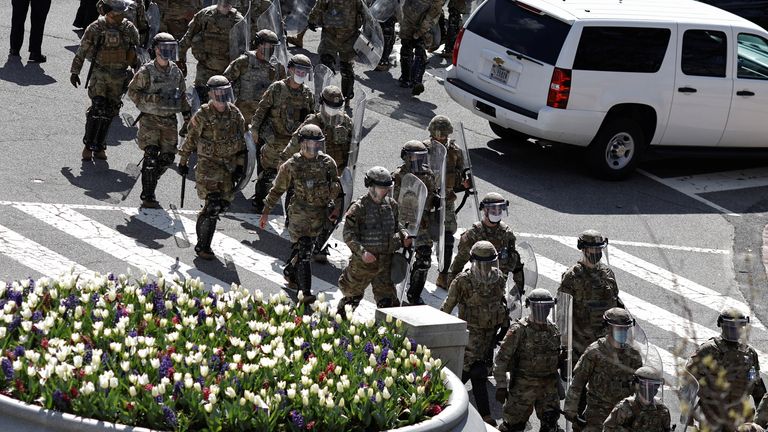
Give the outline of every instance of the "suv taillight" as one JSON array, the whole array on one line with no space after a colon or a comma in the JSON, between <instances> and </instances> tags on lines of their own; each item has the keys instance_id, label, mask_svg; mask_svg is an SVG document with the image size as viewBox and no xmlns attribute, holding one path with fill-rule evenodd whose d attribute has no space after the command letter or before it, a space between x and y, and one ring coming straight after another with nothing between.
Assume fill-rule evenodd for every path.
<instances>
[{"instance_id":1,"label":"suv taillight","mask_svg":"<svg viewBox=\"0 0 768 432\"><path fill-rule=\"evenodd\" d=\"M571 86L571 70L558 68L554 68L547 99L547 106L566 110Z\"/></svg>"},{"instance_id":2,"label":"suv taillight","mask_svg":"<svg viewBox=\"0 0 768 432\"><path fill-rule=\"evenodd\" d=\"M456 38L453 49L452 56L452 65L455 66L457 65L457 61L459 52L460 45L462 40L465 29L466 28L462 27L459 32Z\"/></svg>"}]
</instances>

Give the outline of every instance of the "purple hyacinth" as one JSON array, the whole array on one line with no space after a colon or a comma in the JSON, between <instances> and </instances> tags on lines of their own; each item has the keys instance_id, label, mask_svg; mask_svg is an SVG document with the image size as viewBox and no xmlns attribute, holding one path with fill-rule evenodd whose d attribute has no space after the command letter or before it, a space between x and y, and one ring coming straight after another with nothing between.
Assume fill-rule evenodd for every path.
<instances>
[{"instance_id":1,"label":"purple hyacinth","mask_svg":"<svg viewBox=\"0 0 768 432\"><path fill-rule=\"evenodd\" d=\"M63 300L63 303L66 308L66 309L71 310L75 309L75 307L79 305L79 300L74 294L70 294L67 298Z\"/></svg>"},{"instance_id":2,"label":"purple hyacinth","mask_svg":"<svg viewBox=\"0 0 768 432\"><path fill-rule=\"evenodd\" d=\"M377 386L380 392L381 391L384 389L385 385L384 381L381 379L377 379Z\"/></svg>"},{"instance_id":3,"label":"purple hyacinth","mask_svg":"<svg viewBox=\"0 0 768 432\"><path fill-rule=\"evenodd\" d=\"M11 333L19 327L20 327L21 323L22 320L20 316L16 316L7 327L8 331L6 332Z\"/></svg>"},{"instance_id":4,"label":"purple hyacinth","mask_svg":"<svg viewBox=\"0 0 768 432\"><path fill-rule=\"evenodd\" d=\"M353 357L353 356L352 352L346 350L345 355L347 357L348 361L352 361Z\"/></svg>"},{"instance_id":5,"label":"purple hyacinth","mask_svg":"<svg viewBox=\"0 0 768 432\"><path fill-rule=\"evenodd\" d=\"M154 398L154 399L156 403L161 404L162 404L164 400L162 395L159 395Z\"/></svg>"},{"instance_id":6,"label":"purple hyacinth","mask_svg":"<svg viewBox=\"0 0 768 432\"><path fill-rule=\"evenodd\" d=\"M43 315L41 311L35 311L32 315L32 321L36 323L37 322L41 321L43 319Z\"/></svg>"},{"instance_id":7,"label":"purple hyacinth","mask_svg":"<svg viewBox=\"0 0 768 432\"><path fill-rule=\"evenodd\" d=\"M19 357L23 357L25 354L25 348L22 346L17 346L14 350L14 354L17 358Z\"/></svg>"},{"instance_id":8,"label":"purple hyacinth","mask_svg":"<svg viewBox=\"0 0 768 432\"><path fill-rule=\"evenodd\" d=\"M155 282L149 282L143 287L141 291L141 295L145 297L149 295L152 291L154 291L157 286Z\"/></svg>"},{"instance_id":9,"label":"purple hyacinth","mask_svg":"<svg viewBox=\"0 0 768 432\"><path fill-rule=\"evenodd\" d=\"M392 348L393 346L390 340L385 336L382 339L382 346L386 348Z\"/></svg>"},{"instance_id":10,"label":"purple hyacinth","mask_svg":"<svg viewBox=\"0 0 768 432\"><path fill-rule=\"evenodd\" d=\"M178 398L181 394L183 387L183 383L180 381L176 381L174 384L173 392L173 396L177 397Z\"/></svg>"},{"instance_id":11,"label":"purple hyacinth","mask_svg":"<svg viewBox=\"0 0 768 432\"><path fill-rule=\"evenodd\" d=\"M349 344L349 340L346 336L342 336L340 339L340 345L342 349L346 349Z\"/></svg>"},{"instance_id":12,"label":"purple hyacinth","mask_svg":"<svg viewBox=\"0 0 768 432\"><path fill-rule=\"evenodd\" d=\"M212 299L211 308L216 308L217 306L217 297L214 293L210 292L208 293L208 297Z\"/></svg>"},{"instance_id":13,"label":"purple hyacinth","mask_svg":"<svg viewBox=\"0 0 768 432\"><path fill-rule=\"evenodd\" d=\"M111 272L107 274L107 279L114 282L115 281L117 280L117 276Z\"/></svg>"},{"instance_id":14,"label":"purple hyacinth","mask_svg":"<svg viewBox=\"0 0 768 432\"><path fill-rule=\"evenodd\" d=\"M139 335L138 334L136 330L132 330L128 332L128 336L133 337L131 338L135 338Z\"/></svg>"},{"instance_id":15,"label":"purple hyacinth","mask_svg":"<svg viewBox=\"0 0 768 432\"><path fill-rule=\"evenodd\" d=\"M92 349L90 346L88 346L83 356L83 364L87 365L91 363L93 354Z\"/></svg>"},{"instance_id":16,"label":"purple hyacinth","mask_svg":"<svg viewBox=\"0 0 768 432\"><path fill-rule=\"evenodd\" d=\"M14 301L17 305L17 306L21 306L21 304L23 300L23 296L22 292L16 291L12 289L7 292L6 297L7 297L9 301Z\"/></svg>"},{"instance_id":17,"label":"purple hyacinth","mask_svg":"<svg viewBox=\"0 0 768 432\"><path fill-rule=\"evenodd\" d=\"M365 344L364 348L364 352L365 350L366 354L370 355L374 352L374 348L373 344L369 341Z\"/></svg>"},{"instance_id":18,"label":"purple hyacinth","mask_svg":"<svg viewBox=\"0 0 768 432\"><path fill-rule=\"evenodd\" d=\"M163 405L162 409L165 421L168 426L176 428L177 424L177 419L175 414L173 410L167 406Z\"/></svg>"},{"instance_id":19,"label":"purple hyacinth","mask_svg":"<svg viewBox=\"0 0 768 432\"><path fill-rule=\"evenodd\" d=\"M163 294L161 291L157 290L155 293L153 300L154 311L156 315L160 316L164 316L167 310L165 306L165 302Z\"/></svg>"},{"instance_id":20,"label":"purple hyacinth","mask_svg":"<svg viewBox=\"0 0 768 432\"><path fill-rule=\"evenodd\" d=\"M100 296L98 293L93 293L90 298L90 302L94 305L99 302Z\"/></svg>"},{"instance_id":21,"label":"purple hyacinth","mask_svg":"<svg viewBox=\"0 0 768 432\"><path fill-rule=\"evenodd\" d=\"M291 421L297 428L302 429L304 428L305 424L304 419L300 412L296 410L292 410L290 413L290 417Z\"/></svg>"},{"instance_id":22,"label":"purple hyacinth","mask_svg":"<svg viewBox=\"0 0 768 432\"><path fill-rule=\"evenodd\" d=\"M166 355L161 358L160 365L158 369L158 376L159 374L158 380L160 380L168 375L168 372L171 367L173 367L173 363L170 356Z\"/></svg>"},{"instance_id":23,"label":"purple hyacinth","mask_svg":"<svg viewBox=\"0 0 768 432\"><path fill-rule=\"evenodd\" d=\"M377 361L378 364L384 364L387 360L389 350L390 349L386 347L382 349L382 350Z\"/></svg>"},{"instance_id":24,"label":"purple hyacinth","mask_svg":"<svg viewBox=\"0 0 768 432\"><path fill-rule=\"evenodd\" d=\"M200 309L198 312L198 324L201 325L202 325L207 317L207 316L204 309Z\"/></svg>"},{"instance_id":25,"label":"purple hyacinth","mask_svg":"<svg viewBox=\"0 0 768 432\"><path fill-rule=\"evenodd\" d=\"M4 375L7 380L10 381L14 378L14 372L13 367L11 361L7 358L4 357L0 363L0 368L1 368Z\"/></svg>"},{"instance_id":26,"label":"purple hyacinth","mask_svg":"<svg viewBox=\"0 0 768 432\"><path fill-rule=\"evenodd\" d=\"M60 411L67 411L69 403L68 402L68 398L65 393L57 389L52 395L53 402L55 407Z\"/></svg>"}]
</instances>

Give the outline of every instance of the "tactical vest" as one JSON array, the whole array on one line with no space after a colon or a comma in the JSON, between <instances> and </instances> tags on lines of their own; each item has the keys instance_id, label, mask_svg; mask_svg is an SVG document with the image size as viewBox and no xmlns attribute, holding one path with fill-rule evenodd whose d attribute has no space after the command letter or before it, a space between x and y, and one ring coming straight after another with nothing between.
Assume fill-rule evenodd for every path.
<instances>
[{"instance_id":1,"label":"tactical vest","mask_svg":"<svg viewBox=\"0 0 768 432\"><path fill-rule=\"evenodd\" d=\"M156 95L160 96L158 103L142 103L138 108L143 112L149 114L164 116L172 115L181 111L181 98L184 97L184 89L178 87L179 82L183 82L183 76L181 71L172 61L167 68L167 71L163 71L157 67L154 61L143 66L149 74L150 80L150 87L144 91L146 95Z\"/></svg>"},{"instance_id":2,"label":"tactical vest","mask_svg":"<svg viewBox=\"0 0 768 432\"><path fill-rule=\"evenodd\" d=\"M588 386L588 403L590 397L611 405L615 404L634 393L633 383L635 370L643 365L640 353L631 346L624 349L614 349L608 346L608 342L604 339L598 339L596 353L592 354L592 360L595 365Z\"/></svg>"},{"instance_id":3,"label":"tactical vest","mask_svg":"<svg viewBox=\"0 0 768 432\"><path fill-rule=\"evenodd\" d=\"M224 72L230 61L229 53L230 39L230 32L235 24L242 18L234 9L226 15L218 13L215 5L204 9L197 15L195 19L203 19L201 24L202 32L193 38L192 48L193 54L199 61L203 62L208 68Z\"/></svg>"},{"instance_id":4,"label":"tactical vest","mask_svg":"<svg viewBox=\"0 0 768 432\"><path fill-rule=\"evenodd\" d=\"M346 0L329 0L325 11L322 18L323 28L326 28L336 30L349 30L356 29L357 15L357 6L356 1L350 2Z\"/></svg>"},{"instance_id":5,"label":"tactical vest","mask_svg":"<svg viewBox=\"0 0 768 432\"><path fill-rule=\"evenodd\" d=\"M718 392L717 396L707 395L707 390L703 385L700 391L700 395L703 400L713 398L728 403L739 401L746 395L751 394L753 385L759 376L759 365L755 364L755 360L748 346L744 344L739 344L735 346L731 346L717 336L708 341L716 347L719 358L716 356L714 360L725 369L726 373L725 381L730 384L727 389L717 389L727 391L727 395L723 396ZM717 375L716 370L714 375Z\"/></svg>"},{"instance_id":6,"label":"tactical vest","mask_svg":"<svg viewBox=\"0 0 768 432\"><path fill-rule=\"evenodd\" d=\"M326 138L325 149L325 153L332 157L336 163L339 170L341 170L345 167L341 163L346 162L350 148L352 132L352 122L346 114L342 113L341 115L343 119L340 124L334 124L326 123L320 114L313 114L310 121L321 127Z\"/></svg>"},{"instance_id":7,"label":"tactical vest","mask_svg":"<svg viewBox=\"0 0 768 432\"><path fill-rule=\"evenodd\" d=\"M637 400L635 396L631 396L622 402L633 414L631 421L622 426L632 431L665 431L670 429L668 409L658 402L653 405L643 405Z\"/></svg>"},{"instance_id":8,"label":"tactical vest","mask_svg":"<svg viewBox=\"0 0 768 432\"><path fill-rule=\"evenodd\" d=\"M292 156L294 195L291 204L296 204L314 207L325 207L336 197L331 197L330 190L335 173L335 169L332 165L331 160L327 155L321 154L314 159L309 159L305 158L299 154Z\"/></svg>"},{"instance_id":9,"label":"tactical vest","mask_svg":"<svg viewBox=\"0 0 768 432\"><path fill-rule=\"evenodd\" d=\"M514 375L537 378L556 377L560 350L560 332L554 324L548 323L543 326L525 320L520 322L522 334L520 344L515 352L517 369L509 371Z\"/></svg>"},{"instance_id":10,"label":"tactical vest","mask_svg":"<svg viewBox=\"0 0 768 432\"><path fill-rule=\"evenodd\" d=\"M596 336L603 335L605 332L602 319L604 312L613 307L618 306L617 299L618 293L608 281L609 275L607 267L599 263L594 269L587 269L579 262L575 270L573 301L574 326L585 332L590 332Z\"/></svg>"},{"instance_id":11,"label":"tactical vest","mask_svg":"<svg viewBox=\"0 0 768 432\"><path fill-rule=\"evenodd\" d=\"M484 240L491 242L497 250L498 254L499 268L504 274L508 274L517 264L517 255L512 253L509 249L513 246L510 241L513 236L508 226L505 222L502 221L493 228L487 227L481 222L475 222L466 234L472 239L471 243L474 244L479 241Z\"/></svg>"},{"instance_id":12,"label":"tactical vest","mask_svg":"<svg viewBox=\"0 0 768 432\"><path fill-rule=\"evenodd\" d=\"M195 0L154 0L158 4L158 8L161 12L162 20L164 21L170 19L184 19L188 20L199 10L195 6Z\"/></svg>"},{"instance_id":13,"label":"tactical vest","mask_svg":"<svg viewBox=\"0 0 768 432\"><path fill-rule=\"evenodd\" d=\"M273 98L274 103L268 116L266 123L267 127L272 129L275 136L282 137L290 137L303 122L307 116L311 113L310 107L314 106L314 100L311 91L307 87L303 85L297 90L291 89L287 83L288 78L275 83Z\"/></svg>"},{"instance_id":14,"label":"tactical vest","mask_svg":"<svg viewBox=\"0 0 768 432\"><path fill-rule=\"evenodd\" d=\"M490 329L495 328L503 323L506 315L506 310L503 303L506 285L506 281L499 270L494 270L499 274L494 282L477 281L468 270L459 275L463 283L469 285L468 293L469 297L463 302L459 302L459 317L467 322L467 326L474 326L479 328Z\"/></svg>"},{"instance_id":15,"label":"tactical vest","mask_svg":"<svg viewBox=\"0 0 768 432\"><path fill-rule=\"evenodd\" d=\"M369 195L365 195L359 202L360 208L363 213L355 215L358 221L359 230L357 234L360 242L364 248L372 253L384 253L389 252L391 239L396 231L396 218L395 211L393 207L394 200L389 197L385 197L381 204L375 203Z\"/></svg>"},{"instance_id":16,"label":"tactical vest","mask_svg":"<svg viewBox=\"0 0 768 432\"><path fill-rule=\"evenodd\" d=\"M239 79L235 83L235 89L237 99L241 101L260 101L265 91L277 78L277 70L270 62L259 60L254 53L248 51L244 54L247 58L248 64L246 71L240 75Z\"/></svg>"},{"instance_id":17,"label":"tactical vest","mask_svg":"<svg viewBox=\"0 0 768 432\"><path fill-rule=\"evenodd\" d=\"M99 26L98 29L100 41L100 46L97 53L96 62L100 67L116 70L123 70L132 65L135 58L134 44L131 40L131 34L130 30L132 26L125 18L118 26L108 26L105 16L100 16L97 21Z\"/></svg>"},{"instance_id":18,"label":"tactical vest","mask_svg":"<svg viewBox=\"0 0 768 432\"><path fill-rule=\"evenodd\" d=\"M199 113L195 117L196 121L202 123L202 131L197 144L197 152L199 157L203 157L220 161L228 161L235 155L243 149L243 131L238 128L239 118L240 114L235 105L229 103L227 108L230 108L221 114L208 104L202 106Z\"/></svg>"}]
</instances>

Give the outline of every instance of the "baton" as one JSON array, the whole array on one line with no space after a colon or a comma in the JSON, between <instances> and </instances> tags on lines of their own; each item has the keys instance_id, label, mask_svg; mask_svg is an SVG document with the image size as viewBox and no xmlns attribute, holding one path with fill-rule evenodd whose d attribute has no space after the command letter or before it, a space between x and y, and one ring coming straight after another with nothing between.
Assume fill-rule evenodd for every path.
<instances>
[{"instance_id":1,"label":"baton","mask_svg":"<svg viewBox=\"0 0 768 432\"><path fill-rule=\"evenodd\" d=\"M180 200L180 208L183 208L184 204L185 193L186 179L186 175L185 173L182 177L181 193Z\"/></svg>"}]
</instances>

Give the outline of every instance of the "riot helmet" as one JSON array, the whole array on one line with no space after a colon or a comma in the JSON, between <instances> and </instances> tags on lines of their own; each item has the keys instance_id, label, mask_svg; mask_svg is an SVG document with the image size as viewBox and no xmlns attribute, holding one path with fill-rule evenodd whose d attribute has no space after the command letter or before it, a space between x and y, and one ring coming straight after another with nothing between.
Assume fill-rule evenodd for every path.
<instances>
[{"instance_id":1,"label":"riot helmet","mask_svg":"<svg viewBox=\"0 0 768 432\"><path fill-rule=\"evenodd\" d=\"M409 172L416 174L429 172L429 156L427 147L421 142L417 140L409 140L403 147L401 151L401 159L405 162L405 166L408 167Z\"/></svg>"},{"instance_id":2,"label":"riot helmet","mask_svg":"<svg viewBox=\"0 0 768 432\"><path fill-rule=\"evenodd\" d=\"M325 137L320 127L313 124L308 124L301 127L299 131L299 141L301 145L301 152L304 157L310 159L315 159L319 154L325 150Z\"/></svg>"},{"instance_id":3,"label":"riot helmet","mask_svg":"<svg viewBox=\"0 0 768 432\"><path fill-rule=\"evenodd\" d=\"M655 397L663 383L664 383L662 375L656 368L649 366L642 366L634 372L633 380L636 386L636 394L640 401L644 405L650 405L655 403Z\"/></svg>"},{"instance_id":4,"label":"riot helmet","mask_svg":"<svg viewBox=\"0 0 768 432\"><path fill-rule=\"evenodd\" d=\"M609 338L614 342L616 348L624 348L628 346L630 342L631 330L635 325L635 320L626 309L618 307L613 307L604 312L603 317L603 323L608 329Z\"/></svg>"},{"instance_id":5,"label":"riot helmet","mask_svg":"<svg viewBox=\"0 0 768 432\"><path fill-rule=\"evenodd\" d=\"M155 35L152 41L153 46L156 50L156 54L166 60L173 61L177 61L178 57L178 44L174 37L170 34L165 32L162 32Z\"/></svg>"},{"instance_id":6,"label":"riot helmet","mask_svg":"<svg viewBox=\"0 0 768 432\"><path fill-rule=\"evenodd\" d=\"M123 15L127 12L129 8L133 6L133 1L129 0L104 0L100 7L101 8L100 12L106 15L111 12L115 12L116 14Z\"/></svg>"},{"instance_id":7,"label":"riot helmet","mask_svg":"<svg viewBox=\"0 0 768 432\"><path fill-rule=\"evenodd\" d=\"M726 306L720 313L717 320L717 326L721 328L722 339L731 342L740 342L745 338L748 325L750 321L749 317L745 312L734 306Z\"/></svg>"},{"instance_id":8,"label":"riot helmet","mask_svg":"<svg viewBox=\"0 0 768 432\"><path fill-rule=\"evenodd\" d=\"M288 67L291 79L298 84L302 84L312 79L312 64L309 58L303 54L295 54L288 60Z\"/></svg>"},{"instance_id":9,"label":"riot helmet","mask_svg":"<svg viewBox=\"0 0 768 432\"><path fill-rule=\"evenodd\" d=\"M344 103L344 97L340 88L334 85L329 85L322 89L320 101L320 114L324 121L328 123L336 123L340 120Z\"/></svg>"},{"instance_id":10,"label":"riot helmet","mask_svg":"<svg viewBox=\"0 0 768 432\"><path fill-rule=\"evenodd\" d=\"M601 260L603 255L603 250L608 246L608 239L603 237L599 231L590 229L583 232L579 235L577 243L577 248L583 252L585 262L592 266L596 265Z\"/></svg>"},{"instance_id":11,"label":"riot helmet","mask_svg":"<svg viewBox=\"0 0 768 432\"><path fill-rule=\"evenodd\" d=\"M275 46L279 45L279 40L276 34L272 31L268 29L261 29L254 36L252 42L256 52L259 53L263 60L269 60L272 56L275 50Z\"/></svg>"},{"instance_id":12,"label":"riot helmet","mask_svg":"<svg viewBox=\"0 0 768 432\"><path fill-rule=\"evenodd\" d=\"M428 126L428 130L431 137L435 140L445 144L449 135L453 134L453 127L451 122L449 118L445 116L441 115L437 115L433 117Z\"/></svg>"},{"instance_id":13,"label":"riot helmet","mask_svg":"<svg viewBox=\"0 0 768 432\"><path fill-rule=\"evenodd\" d=\"M209 90L209 96L210 100L221 104L234 103L235 99L231 84L225 76L221 75L214 75L206 82Z\"/></svg>"},{"instance_id":14,"label":"riot helmet","mask_svg":"<svg viewBox=\"0 0 768 432\"><path fill-rule=\"evenodd\" d=\"M530 315L531 319L534 323L543 324L547 322L547 319L552 309L557 302L547 290L542 288L538 288L531 291L525 301L525 306L531 309L531 313Z\"/></svg>"},{"instance_id":15,"label":"riot helmet","mask_svg":"<svg viewBox=\"0 0 768 432\"><path fill-rule=\"evenodd\" d=\"M501 221L502 217L502 213L506 213L508 216L508 211L509 201L504 199L499 193L491 192L485 195L479 205L480 210L482 210L486 219L490 224L495 225Z\"/></svg>"},{"instance_id":16,"label":"riot helmet","mask_svg":"<svg viewBox=\"0 0 768 432\"><path fill-rule=\"evenodd\" d=\"M495 247L488 241L483 240L474 244L470 250L471 272L478 280L492 282L498 277L498 273L494 270L498 267L498 255Z\"/></svg>"},{"instance_id":17,"label":"riot helmet","mask_svg":"<svg viewBox=\"0 0 768 432\"><path fill-rule=\"evenodd\" d=\"M393 180L390 172L386 168L379 166L374 166L365 173L364 184L368 188L369 194L374 201L378 203L382 202L386 196L392 192Z\"/></svg>"}]
</instances>

